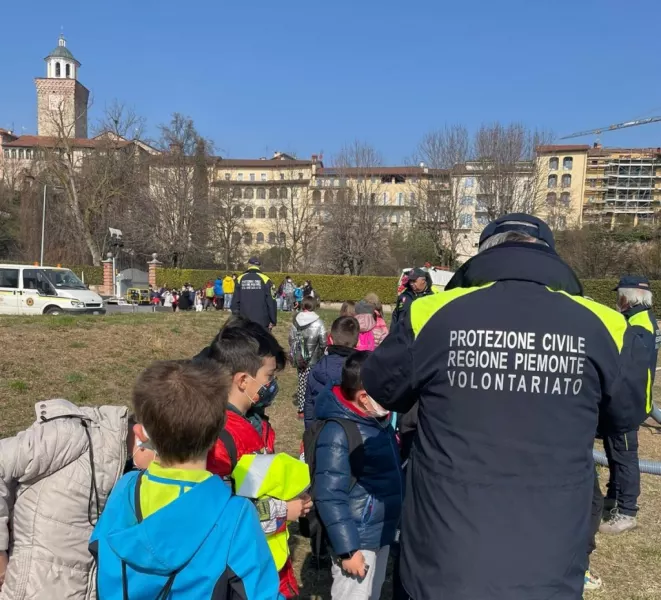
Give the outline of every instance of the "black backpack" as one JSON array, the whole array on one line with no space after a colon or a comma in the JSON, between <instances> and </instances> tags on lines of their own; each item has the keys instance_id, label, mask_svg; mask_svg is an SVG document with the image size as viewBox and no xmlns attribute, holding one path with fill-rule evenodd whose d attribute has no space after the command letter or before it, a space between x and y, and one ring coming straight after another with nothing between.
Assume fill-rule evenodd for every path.
<instances>
[{"instance_id":1,"label":"black backpack","mask_svg":"<svg viewBox=\"0 0 661 600\"><path fill-rule=\"evenodd\" d=\"M310 493L314 502L315 498L315 490L316 446L318 438L325 425L330 422L335 422L343 428L348 441L351 476L350 492L362 474L364 467L364 446L362 437L356 423L347 419L337 418L331 418L324 420L315 420L311 426L306 430L303 436L304 456L310 472ZM313 505L307 516L299 518L299 527L301 535L310 539L313 558L318 562L328 540L325 528Z\"/></svg>"}]
</instances>

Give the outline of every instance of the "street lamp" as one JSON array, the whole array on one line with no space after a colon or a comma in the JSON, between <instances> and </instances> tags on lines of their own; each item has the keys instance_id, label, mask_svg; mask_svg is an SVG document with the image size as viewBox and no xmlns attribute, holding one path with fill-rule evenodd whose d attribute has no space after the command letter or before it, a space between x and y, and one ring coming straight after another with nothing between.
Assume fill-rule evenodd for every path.
<instances>
[{"instance_id":1,"label":"street lamp","mask_svg":"<svg viewBox=\"0 0 661 600\"><path fill-rule=\"evenodd\" d=\"M46 209L47 189L48 185L44 182L43 187L42 217L41 232L40 262L40 266L43 266L44 253L45 237L45 227ZM36 181L35 177L31 175L26 175L25 178L27 180ZM51 186L54 192L61 191L62 188L55 186Z\"/></svg>"}]
</instances>

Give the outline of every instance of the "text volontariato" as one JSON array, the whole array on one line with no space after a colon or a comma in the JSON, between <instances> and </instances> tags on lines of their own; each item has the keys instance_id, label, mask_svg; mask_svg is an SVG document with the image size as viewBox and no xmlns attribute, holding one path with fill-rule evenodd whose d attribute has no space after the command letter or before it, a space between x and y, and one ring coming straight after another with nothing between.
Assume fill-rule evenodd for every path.
<instances>
[{"instance_id":1,"label":"text volontariato","mask_svg":"<svg viewBox=\"0 0 661 600\"><path fill-rule=\"evenodd\" d=\"M527 332L500 330L451 330L447 366L450 386L477 390L513 392L539 394L576 395L581 391L586 358L586 338L568 334Z\"/></svg>"}]
</instances>

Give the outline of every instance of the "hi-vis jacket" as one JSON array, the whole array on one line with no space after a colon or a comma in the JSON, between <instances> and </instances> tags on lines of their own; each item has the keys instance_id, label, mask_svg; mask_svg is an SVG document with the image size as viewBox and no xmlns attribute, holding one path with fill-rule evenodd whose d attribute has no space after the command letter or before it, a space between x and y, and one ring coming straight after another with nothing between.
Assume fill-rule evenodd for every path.
<instances>
[{"instance_id":1,"label":"hi-vis jacket","mask_svg":"<svg viewBox=\"0 0 661 600\"><path fill-rule=\"evenodd\" d=\"M267 328L270 324L277 325L277 309L275 297L275 289L270 278L266 275L257 266L252 266L238 278L235 288L231 308L233 313L242 316Z\"/></svg>"},{"instance_id":2,"label":"hi-vis jacket","mask_svg":"<svg viewBox=\"0 0 661 600\"><path fill-rule=\"evenodd\" d=\"M401 574L404 587L414 600L581 600L586 567L594 477L592 447L598 425L605 434L632 431L645 419L645 399L651 382L646 346L620 313L581 296L582 289L572 270L550 249L541 245L512 243L494 247L474 257L457 272L444 292L416 300L391 333L363 366L362 377L366 392L387 409L404 412L419 401L419 419L408 468L401 534L402 551Z\"/></svg>"},{"instance_id":3,"label":"hi-vis jacket","mask_svg":"<svg viewBox=\"0 0 661 600\"><path fill-rule=\"evenodd\" d=\"M631 326L639 327L642 330L640 334L648 350L652 381L653 384L656 368L659 348L661 345L661 331L653 311L642 306L637 306L623 312L623 314ZM651 410L651 404L647 409Z\"/></svg>"}]
</instances>

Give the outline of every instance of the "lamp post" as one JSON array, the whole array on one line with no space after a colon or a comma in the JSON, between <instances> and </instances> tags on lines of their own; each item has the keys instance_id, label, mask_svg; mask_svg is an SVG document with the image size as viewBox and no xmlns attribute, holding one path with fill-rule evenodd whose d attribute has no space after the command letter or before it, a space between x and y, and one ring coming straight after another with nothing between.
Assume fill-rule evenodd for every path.
<instances>
[{"instance_id":1,"label":"lamp post","mask_svg":"<svg viewBox=\"0 0 661 600\"><path fill-rule=\"evenodd\" d=\"M41 239L40 260L40 266L43 266L44 254L45 232L46 205L47 184L44 184L43 189L42 215Z\"/></svg>"}]
</instances>

